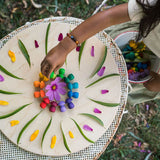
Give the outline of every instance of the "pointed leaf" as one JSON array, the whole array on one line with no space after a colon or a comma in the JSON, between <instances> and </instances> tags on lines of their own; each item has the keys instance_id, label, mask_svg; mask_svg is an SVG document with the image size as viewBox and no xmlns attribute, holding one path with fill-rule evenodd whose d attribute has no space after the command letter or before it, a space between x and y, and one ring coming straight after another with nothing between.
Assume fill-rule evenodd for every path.
<instances>
[{"instance_id":1,"label":"pointed leaf","mask_svg":"<svg viewBox=\"0 0 160 160\"><path fill-rule=\"evenodd\" d=\"M75 120L71 118L73 120L77 127L79 131L86 140L92 143L93 143L95 142L91 140L87 137L85 135L82 130L78 124Z\"/></svg>"},{"instance_id":2,"label":"pointed leaf","mask_svg":"<svg viewBox=\"0 0 160 160\"><path fill-rule=\"evenodd\" d=\"M71 152L67 143L67 141L65 137L65 135L62 128L62 124L61 122L60 126L63 137L63 141L66 149L67 149L68 152Z\"/></svg>"},{"instance_id":3,"label":"pointed leaf","mask_svg":"<svg viewBox=\"0 0 160 160\"><path fill-rule=\"evenodd\" d=\"M9 94L7 95L16 94L23 94L21 93L12 92L1 90L0 89L0 93L3 94Z\"/></svg>"},{"instance_id":4,"label":"pointed leaf","mask_svg":"<svg viewBox=\"0 0 160 160\"><path fill-rule=\"evenodd\" d=\"M23 133L26 129L37 117L42 111L39 112L39 113L34 116L31 120L27 122L25 126L23 127L18 136L17 140L17 144L19 144L20 139Z\"/></svg>"},{"instance_id":5,"label":"pointed leaf","mask_svg":"<svg viewBox=\"0 0 160 160\"><path fill-rule=\"evenodd\" d=\"M17 113L23 109L24 108L33 103L29 103L29 104L24 105L20 107L12 112L5 115L0 116L0 119L4 119L9 117Z\"/></svg>"},{"instance_id":6,"label":"pointed leaf","mask_svg":"<svg viewBox=\"0 0 160 160\"><path fill-rule=\"evenodd\" d=\"M22 53L26 59L29 65L30 66L31 66L30 59L30 57L26 48L22 41L19 39L18 41L19 47Z\"/></svg>"},{"instance_id":7,"label":"pointed leaf","mask_svg":"<svg viewBox=\"0 0 160 160\"><path fill-rule=\"evenodd\" d=\"M48 50L48 36L51 24L50 22L47 27L46 35L45 40L45 52L47 56Z\"/></svg>"},{"instance_id":8,"label":"pointed leaf","mask_svg":"<svg viewBox=\"0 0 160 160\"><path fill-rule=\"evenodd\" d=\"M102 120L101 120L96 116L91 114L85 113L80 113L80 115L83 115L91 118L96 121L102 126L104 126L104 124Z\"/></svg>"},{"instance_id":9,"label":"pointed leaf","mask_svg":"<svg viewBox=\"0 0 160 160\"><path fill-rule=\"evenodd\" d=\"M104 56L101 63L100 64L96 70L91 76L92 77L101 69L106 59L107 53L107 47L105 45L105 49Z\"/></svg>"},{"instance_id":10,"label":"pointed leaf","mask_svg":"<svg viewBox=\"0 0 160 160\"><path fill-rule=\"evenodd\" d=\"M133 133L132 132L128 132L130 135L136 139L142 141L140 142L144 142L144 140L138 137Z\"/></svg>"},{"instance_id":11,"label":"pointed leaf","mask_svg":"<svg viewBox=\"0 0 160 160\"><path fill-rule=\"evenodd\" d=\"M90 87L91 86L104 79L107 78L115 76L119 76L119 74L115 73L113 74L111 74L104 76L101 78L97 80L85 87L86 88Z\"/></svg>"},{"instance_id":12,"label":"pointed leaf","mask_svg":"<svg viewBox=\"0 0 160 160\"><path fill-rule=\"evenodd\" d=\"M41 142L41 147L42 149L43 145L44 138L50 126L52 121L52 116L43 134Z\"/></svg>"},{"instance_id":13,"label":"pointed leaf","mask_svg":"<svg viewBox=\"0 0 160 160\"><path fill-rule=\"evenodd\" d=\"M149 159L152 154L152 152L150 152L145 158L144 160L149 160Z\"/></svg>"},{"instance_id":14,"label":"pointed leaf","mask_svg":"<svg viewBox=\"0 0 160 160\"><path fill-rule=\"evenodd\" d=\"M13 78L23 80L23 78L20 78L7 71L4 67L0 65L0 71L1 71L7 75Z\"/></svg>"},{"instance_id":15,"label":"pointed leaf","mask_svg":"<svg viewBox=\"0 0 160 160\"><path fill-rule=\"evenodd\" d=\"M81 58L82 54L86 41L85 41L81 44L79 54L79 68L80 66Z\"/></svg>"},{"instance_id":16,"label":"pointed leaf","mask_svg":"<svg viewBox=\"0 0 160 160\"><path fill-rule=\"evenodd\" d=\"M89 98L90 100L98 104L109 107L115 107L119 105L119 103L108 103L94 100Z\"/></svg>"}]
</instances>

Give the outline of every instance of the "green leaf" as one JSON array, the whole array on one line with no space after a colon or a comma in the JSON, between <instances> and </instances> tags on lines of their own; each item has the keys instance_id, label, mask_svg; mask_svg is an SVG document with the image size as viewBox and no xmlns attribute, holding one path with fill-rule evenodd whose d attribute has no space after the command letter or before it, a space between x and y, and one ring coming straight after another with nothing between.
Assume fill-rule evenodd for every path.
<instances>
[{"instance_id":1,"label":"green leaf","mask_svg":"<svg viewBox=\"0 0 160 160\"><path fill-rule=\"evenodd\" d=\"M142 141L140 142L144 142L144 140L138 137L133 133L132 132L128 132L128 134L129 134L136 139Z\"/></svg>"},{"instance_id":2,"label":"green leaf","mask_svg":"<svg viewBox=\"0 0 160 160\"><path fill-rule=\"evenodd\" d=\"M85 113L80 113L80 115L84 115L89 117L93 119L98 122L101 126L105 126L104 125L103 121L96 116L91 114Z\"/></svg>"},{"instance_id":3,"label":"green leaf","mask_svg":"<svg viewBox=\"0 0 160 160\"><path fill-rule=\"evenodd\" d=\"M94 100L89 98L90 100L98 104L109 107L115 107L119 105L119 103L108 103Z\"/></svg>"},{"instance_id":4,"label":"green leaf","mask_svg":"<svg viewBox=\"0 0 160 160\"><path fill-rule=\"evenodd\" d=\"M102 67L106 59L107 53L107 47L105 45L105 51L104 56L101 63L97 69L91 76L90 78L94 76Z\"/></svg>"},{"instance_id":5,"label":"green leaf","mask_svg":"<svg viewBox=\"0 0 160 160\"><path fill-rule=\"evenodd\" d=\"M52 121L52 116L43 134L41 142L41 147L42 149L43 145L44 138L50 126Z\"/></svg>"},{"instance_id":6,"label":"green leaf","mask_svg":"<svg viewBox=\"0 0 160 160\"><path fill-rule=\"evenodd\" d=\"M22 53L26 59L29 65L30 66L31 66L30 59L30 57L26 48L22 41L19 39L18 41L19 47Z\"/></svg>"},{"instance_id":7,"label":"green leaf","mask_svg":"<svg viewBox=\"0 0 160 160\"><path fill-rule=\"evenodd\" d=\"M6 94L10 95L15 94L23 94L21 93L12 92L1 90L0 91L1 94Z\"/></svg>"},{"instance_id":8,"label":"green leaf","mask_svg":"<svg viewBox=\"0 0 160 160\"><path fill-rule=\"evenodd\" d=\"M152 152L150 152L145 158L144 160L149 160L149 159L152 154Z\"/></svg>"},{"instance_id":9,"label":"green leaf","mask_svg":"<svg viewBox=\"0 0 160 160\"><path fill-rule=\"evenodd\" d=\"M0 71L1 71L7 75L13 78L23 80L25 79L21 78L20 78L7 71L4 67L0 65Z\"/></svg>"},{"instance_id":10,"label":"green leaf","mask_svg":"<svg viewBox=\"0 0 160 160\"><path fill-rule=\"evenodd\" d=\"M48 50L48 36L51 24L50 22L47 27L46 35L45 40L45 52L47 56Z\"/></svg>"},{"instance_id":11,"label":"green leaf","mask_svg":"<svg viewBox=\"0 0 160 160\"><path fill-rule=\"evenodd\" d=\"M107 78L115 76L119 76L119 74L113 73L115 74L111 74L104 76L101 78L97 80L85 87L86 88L90 87L91 86L104 79Z\"/></svg>"},{"instance_id":12,"label":"green leaf","mask_svg":"<svg viewBox=\"0 0 160 160\"><path fill-rule=\"evenodd\" d=\"M79 68L80 66L81 58L82 54L86 41L85 41L81 44L79 54Z\"/></svg>"},{"instance_id":13,"label":"green leaf","mask_svg":"<svg viewBox=\"0 0 160 160\"><path fill-rule=\"evenodd\" d=\"M92 143L93 143L95 142L91 140L87 137L85 135L82 130L78 124L75 120L71 118L73 120L77 127L79 131L86 140Z\"/></svg>"},{"instance_id":14,"label":"green leaf","mask_svg":"<svg viewBox=\"0 0 160 160\"><path fill-rule=\"evenodd\" d=\"M33 103L29 103L29 104L24 105L20 107L12 112L5 115L0 116L0 119L4 119L9 117L17 113L23 109L24 108Z\"/></svg>"},{"instance_id":15,"label":"green leaf","mask_svg":"<svg viewBox=\"0 0 160 160\"><path fill-rule=\"evenodd\" d=\"M32 119L27 122L20 132L17 139L17 144L19 144L20 139L23 133L26 129L37 117L42 111L39 112L39 113L35 115Z\"/></svg>"},{"instance_id":16,"label":"green leaf","mask_svg":"<svg viewBox=\"0 0 160 160\"><path fill-rule=\"evenodd\" d=\"M67 149L68 152L71 152L68 145L62 128L62 122L60 125L63 137L63 141L66 149Z\"/></svg>"}]
</instances>

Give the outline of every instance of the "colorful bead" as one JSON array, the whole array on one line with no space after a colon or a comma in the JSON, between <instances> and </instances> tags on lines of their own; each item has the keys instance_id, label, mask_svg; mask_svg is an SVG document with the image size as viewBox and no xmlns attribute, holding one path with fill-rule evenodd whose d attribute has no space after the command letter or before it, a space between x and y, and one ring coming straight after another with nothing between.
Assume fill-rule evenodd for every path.
<instances>
[{"instance_id":1,"label":"colorful bead","mask_svg":"<svg viewBox=\"0 0 160 160\"><path fill-rule=\"evenodd\" d=\"M68 107L69 109L73 109L75 107L73 103L71 101L69 104L68 102Z\"/></svg>"},{"instance_id":2,"label":"colorful bead","mask_svg":"<svg viewBox=\"0 0 160 160\"><path fill-rule=\"evenodd\" d=\"M73 101L72 100L71 98L67 98L65 102L65 103L69 103Z\"/></svg>"},{"instance_id":3,"label":"colorful bead","mask_svg":"<svg viewBox=\"0 0 160 160\"><path fill-rule=\"evenodd\" d=\"M51 101L47 98L44 98L43 101L44 102L47 104L51 103L49 102Z\"/></svg>"},{"instance_id":4,"label":"colorful bead","mask_svg":"<svg viewBox=\"0 0 160 160\"><path fill-rule=\"evenodd\" d=\"M51 105L49 109L50 112L55 112L56 111L56 107Z\"/></svg>"},{"instance_id":5,"label":"colorful bead","mask_svg":"<svg viewBox=\"0 0 160 160\"><path fill-rule=\"evenodd\" d=\"M68 78L70 81L74 79L74 75L73 74L69 74L68 77Z\"/></svg>"},{"instance_id":6,"label":"colorful bead","mask_svg":"<svg viewBox=\"0 0 160 160\"><path fill-rule=\"evenodd\" d=\"M54 101L53 100L50 104L52 105L50 106L55 106L55 107L59 105Z\"/></svg>"},{"instance_id":7,"label":"colorful bead","mask_svg":"<svg viewBox=\"0 0 160 160\"><path fill-rule=\"evenodd\" d=\"M65 104L65 102L64 101L60 101L58 104L58 106L64 106Z\"/></svg>"},{"instance_id":8,"label":"colorful bead","mask_svg":"<svg viewBox=\"0 0 160 160\"><path fill-rule=\"evenodd\" d=\"M56 75L55 74L53 71L50 75L50 79L54 79Z\"/></svg>"},{"instance_id":9,"label":"colorful bead","mask_svg":"<svg viewBox=\"0 0 160 160\"><path fill-rule=\"evenodd\" d=\"M64 75L60 74L56 76L59 77L62 79L64 78Z\"/></svg>"},{"instance_id":10,"label":"colorful bead","mask_svg":"<svg viewBox=\"0 0 160 160\"><path fill-rule=\"evenodd\" d=\"M64 79L65 83L69 83L71 81L66 77L64 77Z\"/></svg>"},{"instance_id":11,"label":"colorful bead","mask_svg":"<svg viewBox=\"0 0 160 160\"><path fill-rule=\"evenodd\" d=\"M64 75L65 73L65 69L61 68L59 70L59 74L60 74Z\"/></svg>"},{"instance_id":12,"label":"colorful bead","mask_svg":"<svg viewBox=\"0 0 160 160\"><path fill-rule=\"evenodd\" d=\"M45 107L46 109L47 104L43 102L41 102L40 105L40 107L44 109Z\"/></svg>"},{"instance_id":13,"label":"colorful bead","mask_svg":"<svg viewBox=\"0 0 160 160\"><path fill-rule=\"evenodd\" d=\"M79 93L77 92L73 92L72 98L73 97L77 99L79 97Z\"/></svg>"},{"instance_id":14,"label":"colorful bead","mask_svg":"<svg viewBox=\"0 0 160 160\"><path fill-rule=\"evenodd\" d=\"M61 112L65 112L66 111L66 107L65 106L61 106L60 109Z\"/></svg>"}]
</instances>

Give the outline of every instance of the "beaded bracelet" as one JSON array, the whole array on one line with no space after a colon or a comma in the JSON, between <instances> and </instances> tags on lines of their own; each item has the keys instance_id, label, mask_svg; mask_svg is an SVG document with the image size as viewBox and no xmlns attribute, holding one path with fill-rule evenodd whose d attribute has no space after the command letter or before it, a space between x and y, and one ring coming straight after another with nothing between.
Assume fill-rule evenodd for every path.
<instances>
[{"instance_id":1,"label":"beaded bracelet","mask_svg":"<svg viewBox=\"0 0 160 160\"><path fill-rule=\"evenodd\" d=\"M77 46L79 44L79 40L78 42L74 37L74 36L69 33L67 33L67 36L73 40L76 44Z\"/></svg>"}]
</instances>

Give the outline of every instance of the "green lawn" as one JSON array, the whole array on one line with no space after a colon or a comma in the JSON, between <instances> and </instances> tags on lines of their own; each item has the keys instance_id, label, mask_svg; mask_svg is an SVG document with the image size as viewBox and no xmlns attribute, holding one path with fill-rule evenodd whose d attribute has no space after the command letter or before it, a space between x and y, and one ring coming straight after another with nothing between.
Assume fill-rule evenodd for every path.
<instances>
[{"instance_id":1,"label":"green lawn","mask_svg":"<svg viewBox=\"0 0 160 160\"><path fill-rule=\"evenodd\" d=\"M149 159L156 160L160 159L160 101L156 100L148 103L138 105L134 107L127 105L125 109L129 112L123 116L122 120L117 132L112 141L109 145L106 150L99 159L100 160L144 160L147 155L151 152L153 152ZM0 39L15 29L23 25L27 22L52 16L70 16L85 19L90 16L96 8L103 0L90 0L88 5L85 0L34 0L42 4L42 8L36 8L31 4L30 0L23 0L26 2L27 6L20 0L0 0ZM106 8L107 5L115 5L126 2L128 0L109 0L107 4L102 8ZM145 109L147 104L149 105L149 110Z\"/></svg>"}]
</instances>

